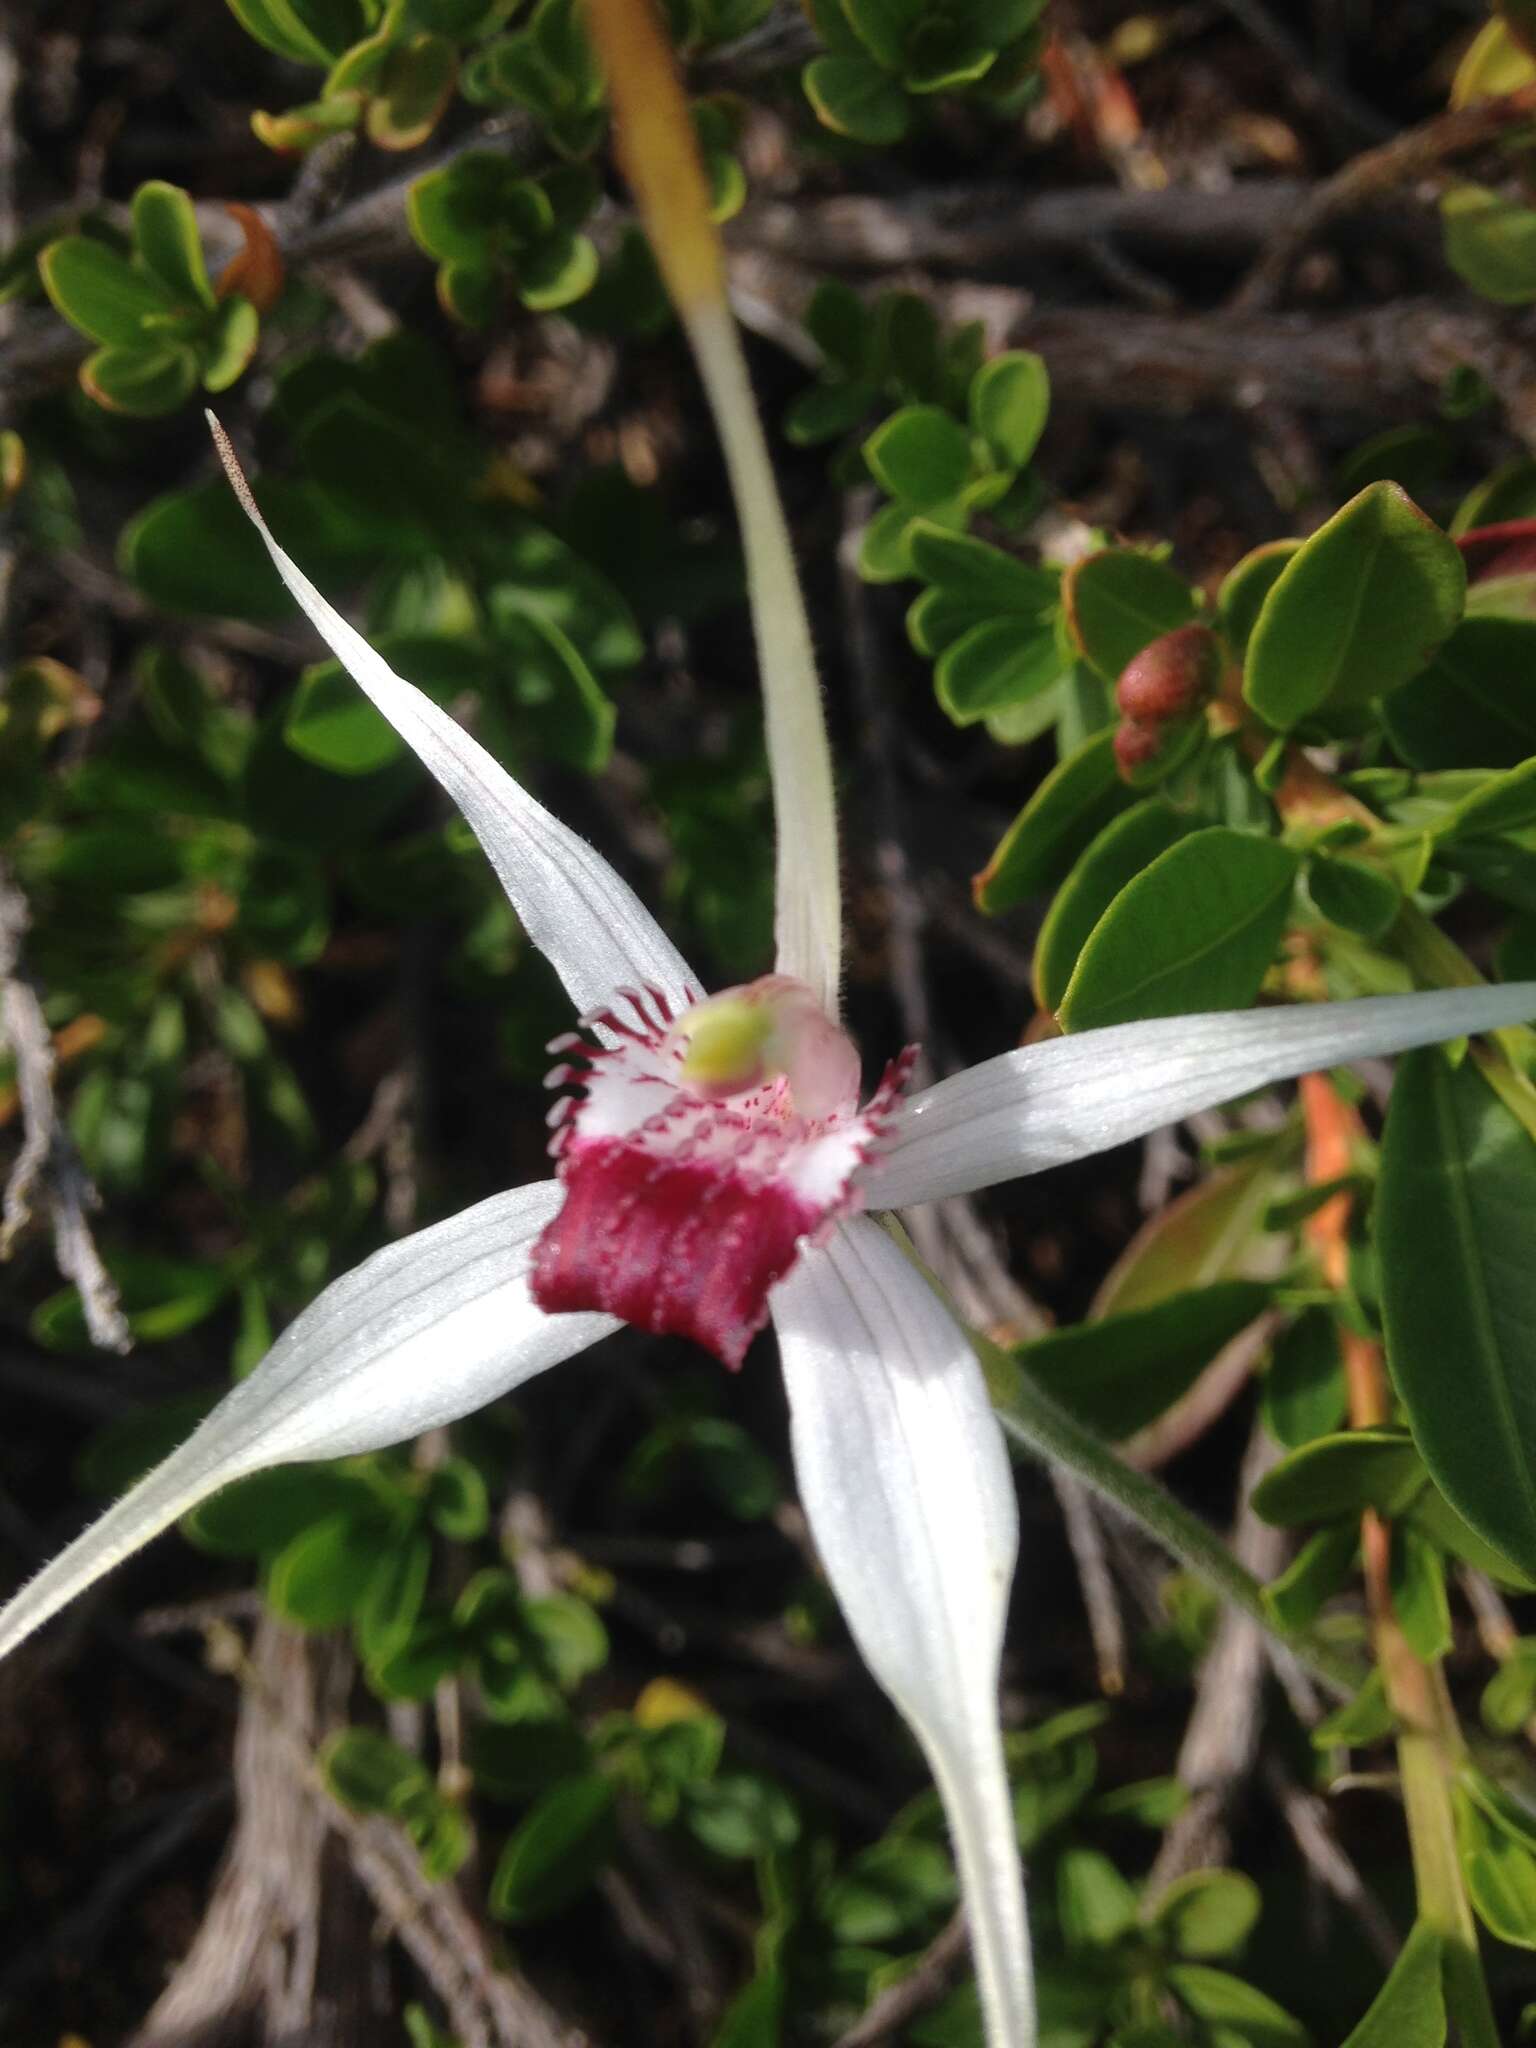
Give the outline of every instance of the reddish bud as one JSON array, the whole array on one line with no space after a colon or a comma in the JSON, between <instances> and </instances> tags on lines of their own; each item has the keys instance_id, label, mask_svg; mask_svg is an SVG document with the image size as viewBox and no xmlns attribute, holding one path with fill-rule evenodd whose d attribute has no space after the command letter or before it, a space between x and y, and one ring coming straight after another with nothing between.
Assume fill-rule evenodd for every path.
<instances>
[{"instance_id":1,"label":"reddish bud","mask_svg":"<svg viewBox=\"0 0 1536 2048\"><path fill-rule=\"evenodd\" d=\"M1133 782L1138 781L1140 772L1157 759L1163 748L1163 733L1157 725L1147 724L1131 719L1119 724L1114 737L1114 752L1118 769L1123 780Z\"/></svg>"},{"instance_id":2,"label":"reddish bud","mask_svg":"<svg viewBox=\"0 0 1536 2048\"><path fill-rule=\"evenodd\" d=\"M1150 725L1189 713L1211 694L1221 677L1221 645L1211 628L1195 623L1168 632L1155 639L1127 664L1120 677L1116 692L1117 705L1128 720Z\"/></svg>"}]
</instances>

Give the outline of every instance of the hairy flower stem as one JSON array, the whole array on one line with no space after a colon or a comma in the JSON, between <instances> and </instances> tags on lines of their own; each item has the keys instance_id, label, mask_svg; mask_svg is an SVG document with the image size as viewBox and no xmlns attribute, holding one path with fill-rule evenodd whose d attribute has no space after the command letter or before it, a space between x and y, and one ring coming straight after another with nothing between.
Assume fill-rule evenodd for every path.
<instances>
[{"instance_id":1,"label":"hairy flower stem","mask_svg":"<svg viewBox=\"0 0 1536 2048\"><path fill-rule=\"evenodd\" d=\"M1077 1421L1036 1383L1013 1356L973 1329L971 1339L981 1361L999 1420L1007 1436L1030 1456L1069 1468L1094 1492L1139 1525L1161 1548L1226 1602L1238 1608L1296 1657L1330 1693L1345 1699L1357 1691L1366 1674L1355 1660L1314 1639L1281 1631L1263 1601L1261 1584L1235 1559L1221 1537L1187 1509L1156 1479L1125 1464L1108 1444Z\"/></svg>"},{"instance_id":2,"label":"hairy flower stem","mask_svg":"<svg viewBox=\"0 0 1536 2048\"><path fill-rule=\"evenodd\" d=\"M1442 1936L1446 2008L1464 2048L1496 2048L1498 2038L1457 1846L1453 1786L1465 1746L1439 1661L1426 1662L1415 1653L1395 1616L1390 1587L1391 1527L1379 1513L1368 1509L1362 1517L1361 1551L1374 1651L1385 1694L1398 1726L1397 1752L1420 1920ZM1313 1185L1329 1184L1348 1172L1363 1132L1357 1115L1323 1074L1304 1076L1300 1089L1307 1134L1306 1171ZM1390 1391L1381 1347L1373 1340L1346 1328L1341 1329L1351 1427L1377 1428L1391 1417ZM1306 1226L1327 1283L1341 1292L1348 1280L1348 1228L1352 1197L1345 1191L1322 1205Z\"/></svg>"},{"instance_id":3,"label":"hairy flower stem","mask_svg":"<svg viewBox=\"0 0 1536 2048\"><path fill-rule=\"evenodd\" d=\"M586 0L587 21L607 76L618 153L652 247L689 340L723 447L743 540L763 698L776 823L776 968L810 986L828 1016L837 1016L841 965L840 879L832 766L811 637L788 532L727 293L725 267L689 109L673 55L650 0Z\"/></svg>"}]
</instances>

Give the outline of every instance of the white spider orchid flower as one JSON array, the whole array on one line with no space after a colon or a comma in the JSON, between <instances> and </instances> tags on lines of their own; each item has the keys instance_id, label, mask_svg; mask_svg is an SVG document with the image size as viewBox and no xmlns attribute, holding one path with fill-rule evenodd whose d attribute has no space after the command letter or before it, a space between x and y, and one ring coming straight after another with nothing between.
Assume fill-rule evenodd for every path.
<instances>
[{"instance_id":1,"label":"white spider orchid flower","mask_svg":"<svg viewBox=\"0 0 1536 2048\"><path fill-rule=\"evenodd\" d=\"M1008 1461L969 1337L885 1231L861 1211L930 1201L1093 1154L1265 1084L1325 1066L1521 1021L1536 1013L1536 984L1159 1020L1098 1030L1005 1053L905 1100L900 1059L861 1109L855 1051L798 966L708 1002L663 931L602 857L541 807L449 714L389 668L271 539L221 434L231 478L287 585L330 648L454 800L482 843L527 933L554 966L582 1017L556 1070L555 1178L501 1194L377 1253L326 1289L186 1441L0 1611L3 1655L103 1574L224 1484L278 1464L370 1452L470 1414L627 1322L695 1337L734 1367L765 1320L778 1334L800 1495L824 1565L859 1650L923 1746L950 1819L992 2048L1025 2048L1035 2037L1024 1894L995 1702L1017 1527ZM823 906L790 929L830 931ZM821 960L822 986L836 987L836 956Z\"/></svg>"}]
</instances>

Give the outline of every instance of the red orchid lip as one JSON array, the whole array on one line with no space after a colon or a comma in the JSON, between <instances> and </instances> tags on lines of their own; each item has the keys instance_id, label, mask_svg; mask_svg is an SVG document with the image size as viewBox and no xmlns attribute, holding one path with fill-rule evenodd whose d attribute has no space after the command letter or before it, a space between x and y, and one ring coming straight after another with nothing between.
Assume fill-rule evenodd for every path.
<instances>
[{"instance_id":1,"label":"red orchid lip","mask_svg":"<svg viewBox=\"0 0 1536 2048\"><path fill-rule=\"evenodd\" d=\"M551 1050L567 1055L548 1077L552 1085L577 1088L553 1105L551 1146L566 1199L537 1242L529 1274L534 1300L549 1313L599 1310L652 1333L690 1337L735 1371L769 1315L768 1292L791 1269L804 1243L819 1241L835 1222L863 1205L856 1175L878 1147L916 1056L913 1047L890 1064L869 1103L861 1111L855 1099L817 1119L798 1115L783 1075L722 1101L685 1084L673 1009L657 991L622 990L611 1007L584 1020L582 1030L553 1042ZM582 1035L599 1029L615 1042L597 1045ZM619 1013L621 999L635 1021Z\"/></svg>"}]
</instances>

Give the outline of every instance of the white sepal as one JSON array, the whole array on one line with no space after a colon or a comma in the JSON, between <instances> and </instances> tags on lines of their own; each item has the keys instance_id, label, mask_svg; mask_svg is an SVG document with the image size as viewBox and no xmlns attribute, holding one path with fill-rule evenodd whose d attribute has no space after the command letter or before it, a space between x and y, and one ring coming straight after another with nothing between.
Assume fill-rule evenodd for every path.
<instances>
[{"instance_id":1,"label":"white sepal","mask_svg":"<svg viewBox=\"0 0 1536 2048\"><path fill-rule=\"evenodd\" d=\"M898 1110L887 1147L860 1175L869 1206L888 1209L962 1194L1105 1150L1271 1083L1320 1069L1524 1022L1536 1016L1536 982L1346 1001L1159 1018L1053 1039L992 1058L911 1098Z\"/></svg>"},{"instance_id":2,"label":"white sepal","mask_svg":"<svg viewBox=\"0 0 1536 2048\"><path fill-rule=\"evenodd\" d=\"M534 1240L563 1199L558 1184L547 1182L501 1194L377 1253L331 1285L293 1322L249 1376L236 1384L187 1441L118 1501L0 1611L1 1657L104 1574L221 1486L269 1466L376 1450L460 1418L594 1342L618 1325L602 1315L547 1316L529 1298L525 1276Z\"/></svg>"},{"instance_id":3,"label":"white sepal","mask_svg":"<svg viewBox=\"0 0 1536 2048\"><path fill-rule=\"evenodd\" d=\"M593 848L549 813L452 717L416 687L402 679L326 601L270 535L226 438L210 412L208 421L233 488L260 533L280 576L332 652L454 801L479 839L531 940L551 962L580 1012L605 1004L625 984L658 987L678 1009L694 985L685 963L634 893Z\"/></svg>"},{"instance_id":4,"label":"white sepal","mask_svg":"<svg viewBox=\"0 0 1536 2048\"><path fill-rule=\"evenodd\" d=\"M913 1729L927 1757L946 1810L959 1869L990 2048L1029 2048L1035 2037L1032 1977L1021 1868L1000 1734L997 1693L1002 1637L1017 1546L1016 1504L1008 1462L977 1360L962 1330L890 1238L867 1218L842 1225L824 1249L808 1249L771 1296L791 1413L793 1451L801 1500L832 1587L866 1664Z\"/></svg>"}]
</instances>

